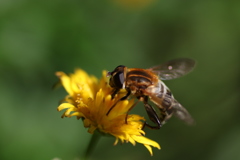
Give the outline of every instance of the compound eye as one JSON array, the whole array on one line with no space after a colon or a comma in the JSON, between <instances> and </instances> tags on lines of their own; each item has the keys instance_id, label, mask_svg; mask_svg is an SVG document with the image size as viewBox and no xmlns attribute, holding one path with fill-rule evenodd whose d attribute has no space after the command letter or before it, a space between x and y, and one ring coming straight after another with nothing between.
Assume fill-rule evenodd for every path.
<instances>
[{"instance_id":1,"label":"compound eye","mask_svg":"<svg viewBox=\"0 0 240 160\"><path fill-rule=\"evenodd\" d=\"M123 72L119 72L117 73L112 77L114 81L115 86L119 88L122 88L124 81L124 76Z\"/></svg>"}]
</instances>

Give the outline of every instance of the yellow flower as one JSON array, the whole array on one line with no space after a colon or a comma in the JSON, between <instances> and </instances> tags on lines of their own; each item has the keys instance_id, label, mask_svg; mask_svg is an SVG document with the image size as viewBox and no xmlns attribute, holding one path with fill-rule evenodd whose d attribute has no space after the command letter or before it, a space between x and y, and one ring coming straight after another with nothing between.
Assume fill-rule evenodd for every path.
<instances>
[{"instance_id":1,"label":"yellow flower","mask_svg":"<svg viewBox=\"0 0 240 160\"><path fill-rule=\"evenodd\" d=\"M117 94L114 99L111 99L112 88L108 85L108 81L106 77L106 71L103 71L103 75L100 81L93 76L89 76L86 72L80 69L77 69L74 74L67 75L62 72L56 72L56 74L59 78L63 86L68 93L68 95L63 99L63 103L59 105L58 110L59 111L66 109L62 116L63 117L70 117L75 116L79 119L81 118L83 121L84 127L89 128L88 132L92 134L97 130L105 134L110 134L116 138L114 145L116 145L120 139L121 143L126 142L130 142L135 146L136 142L141 143L148 149L151 155L153 154L151 146L161 149L158 143L145 137L145 133L142 129L145 119L141 116L132 114L127 116L127 124L126 121L126 116L127 112L131 107L134 103L134 99L130 100L118 101L124 94L124 92ZM115 103L117 105L106 115L109 110Z\"/></svg>"}]
</instances>

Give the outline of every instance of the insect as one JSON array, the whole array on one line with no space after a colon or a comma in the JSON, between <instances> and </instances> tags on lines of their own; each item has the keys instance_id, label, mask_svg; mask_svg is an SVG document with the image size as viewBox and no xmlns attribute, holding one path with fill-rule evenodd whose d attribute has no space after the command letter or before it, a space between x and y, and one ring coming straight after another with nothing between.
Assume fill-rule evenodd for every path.
<instances>
[{"instance_id":1,"label":"insect","mask_svg":"<svg viewBox=\"0 0 240 160\"><path fill-rule=\"evenodd\" d=\"M110 76L109 85L113 88L112 99L121 89L125 89L128 93L119 100L125 100L131 95L137 98L138 100L143 102L144 106L149 118L156 126L152 126L146 122L145 123L146 126L152 129L160 129L163 124L173 115L184 121L189 124L193 124L194 120L189 113L174 97L168 87L164 84L162 80L169 80L177 78L182 76L188 73L193 69L195 65L195 61L191 59L185 58L176 59L154 67L148 69L132 68L128 68L122 65L117 66L112 72L108 72L107 76ZM154 108L149 104L149 99L155 104L160 111L160 114L158 115ZM114 106L108 111L107 115L108 115ZM135 105L128 111L129 112Z\"/></svg>"}]
</instances>

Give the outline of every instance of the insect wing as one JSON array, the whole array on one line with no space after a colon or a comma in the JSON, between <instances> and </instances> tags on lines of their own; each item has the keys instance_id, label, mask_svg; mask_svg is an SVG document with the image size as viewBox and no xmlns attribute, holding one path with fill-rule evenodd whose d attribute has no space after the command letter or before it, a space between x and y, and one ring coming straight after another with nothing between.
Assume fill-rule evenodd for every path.
<instances>
[{"instance_id":1,"label":"insect wing","mask_svg":"<svg viewBox=\"0 0 240 160\"><path fill-rule=\"evenodd\" d=\"M195 65L195 61L191 59L185 58L180 58L182 59L178 59L172 60L158 66L153 67L148 70L150 70L154 72L159 75L159 76L161 80L169 80L177 78L182 76L188 73L193 69Z\"/></svg>"},{"instance_id":2,"label":"insect wing","mask_svg":"<svg viewBox=\"0 0 240 160\"><path fill-rule=\"evenodd\" d=\"M196 122L194 120L189 113L181 104L176 101L173 105L172 107L173 111L173 113L176 117L190 125L192 125Z\"/></svg>"}]
</instances>

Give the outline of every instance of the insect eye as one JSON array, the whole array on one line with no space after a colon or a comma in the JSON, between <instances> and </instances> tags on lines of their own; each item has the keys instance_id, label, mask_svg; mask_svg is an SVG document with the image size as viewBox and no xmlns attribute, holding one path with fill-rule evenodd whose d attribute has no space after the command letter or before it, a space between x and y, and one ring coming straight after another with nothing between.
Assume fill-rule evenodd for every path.
<instances>
[{"instance_id":1,"label":"insect eye","mask_svg":"<svg viewBox=\"0 0 240 160\"><path fill-rule=\"evenodd\" d=\"M122 88L124 81L124 76L123 72L118 72L112 76L112 82L113 84L112 85L110 84L112 87Z\"/></svg>"},{"instance_id":2,"label":"insect eye","mask_svg":"<svg viewBox=\"0 0 240 160\"><path fill-rule=\"evenodd\" d=\"M111 87L116 88L122 88L123 85L125 80L124 77L124 67L126 66L122 66L123 65L116 67L116 68L113 72L109 72L108 75L111 75L110 81L109 83Z\"/></svg>"}]
</instances>

